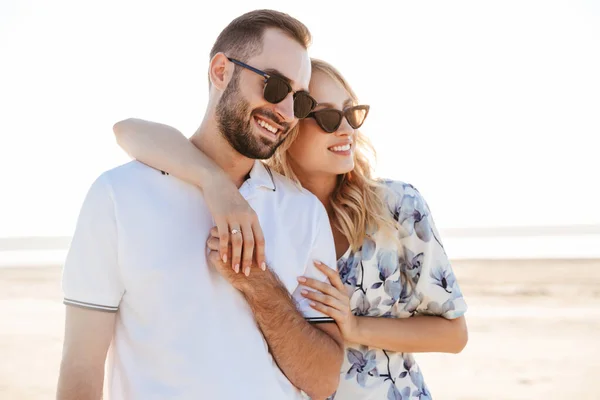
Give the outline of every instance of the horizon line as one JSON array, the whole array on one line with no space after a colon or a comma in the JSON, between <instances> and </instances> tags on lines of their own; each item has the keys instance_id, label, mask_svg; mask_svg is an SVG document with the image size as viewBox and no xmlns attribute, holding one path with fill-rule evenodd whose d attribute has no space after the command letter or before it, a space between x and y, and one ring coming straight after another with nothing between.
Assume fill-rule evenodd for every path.
<instances>
[{"instance_id":1,"label":"horizon line","mask_svg":"<svg viewBox=\"0 0 600 400\"><path fill-rule=\"evenodd\" d=\"M516 226L476 227L452 228L440 229L442 238L470 238L515 237L571 236L600 235L600 224L579 224L577 225ZM37 236L16 236L0 237L0 251L29 250L42 250L67 249L70 245L72 236Z\"/></svg>"}]
</instances>

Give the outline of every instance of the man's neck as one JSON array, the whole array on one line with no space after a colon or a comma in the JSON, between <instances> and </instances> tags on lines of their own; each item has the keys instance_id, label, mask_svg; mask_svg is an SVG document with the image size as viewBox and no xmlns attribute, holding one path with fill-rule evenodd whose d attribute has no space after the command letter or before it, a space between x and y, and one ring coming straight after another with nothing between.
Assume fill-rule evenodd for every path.
<instances>
[{"instance_id":1,"label":"man's neck","mask_svg":"<svg viewBox=\"0 0 600 400\"><path fill-rule=\"evenodd\" d=\"M220 132L216 123L210 119L206 118L196 132L191 138L191 142L207 156L213 160L230 178L239 188L242 185L253 166L255 160L246 157L237 152Z\"/></svg>"}]
</instances>

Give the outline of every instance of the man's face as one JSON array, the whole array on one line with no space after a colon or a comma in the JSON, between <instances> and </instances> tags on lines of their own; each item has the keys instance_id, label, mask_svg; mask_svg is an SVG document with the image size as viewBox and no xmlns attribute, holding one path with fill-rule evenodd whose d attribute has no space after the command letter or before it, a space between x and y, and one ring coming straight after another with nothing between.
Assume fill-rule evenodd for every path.
<instances>
[{"instance_id":1,"label":"man's face","mask_svg":"<svg viewBox=\"0 0 600 400\"><path fill-rule=\"evenodd\" d=\"M298 121L294 114L293 93L289 93L284 100L276 104L270 103L263 98L264 78L256 73L241 67L236 67L235 73L217 104L216 115L220 130L235 150L246 157L254 159L266 159L271 157L277 148L285 139L289 130L293 128ZM281 75L288 80L294 91L308 90L310 78L310 61L307 51L299 43L278 30L268 29L263 36L263 52L245 61L248 65L271 74Z\"/></svg>"}]
</instances>

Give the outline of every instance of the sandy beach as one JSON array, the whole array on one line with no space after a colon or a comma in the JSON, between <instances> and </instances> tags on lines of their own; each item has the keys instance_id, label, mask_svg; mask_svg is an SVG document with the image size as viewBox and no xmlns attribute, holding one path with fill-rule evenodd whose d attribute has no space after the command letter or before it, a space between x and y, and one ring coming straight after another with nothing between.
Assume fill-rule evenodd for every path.
<instances>
[{"instance_id":1,"label":"sandy beach","mask_svg":"<svg viewBox=\"0 0 600 400\"><path fill-rule=\"evenodd\" d=\"M600 347L600 260L561 260L483 261L453 261L454 268L470 308L467 315L471 335L467 348L459 355L437 354L422 354L416 355L435 400L581 399L600 399ZM60 289L60 268L56 266L39 267L0 268L0 399L15 400L44 400L53 398L61 352L64 315Z\"/></svg>"}]
</instances>

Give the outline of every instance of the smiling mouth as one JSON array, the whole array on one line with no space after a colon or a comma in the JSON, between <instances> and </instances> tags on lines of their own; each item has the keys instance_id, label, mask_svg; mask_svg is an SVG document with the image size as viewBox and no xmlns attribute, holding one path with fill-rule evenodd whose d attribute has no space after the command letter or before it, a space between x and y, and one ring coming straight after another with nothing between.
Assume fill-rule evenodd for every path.
<instances>
[{"instance_id":1,"label":"smiling mouth","mask_svg":"<svg viewBox=\"0 0 600 400\"><path fill-rule=\"evenodd\" d=\"M332 146L327 149L335 153L345 153L349 152L352 146L351 143L348 143L344 145Z\"/></svg>"},{"instance_id":2,"label":"smiling mouth","mask_svg":"<svg viewBox=\"0 0 600 400\"><path fill-rule=\"evenodd\" d=\"M259 118L255 116L254 119L257 124L261 129L263 133L264 133L269 137L273 138L274 140L277 136L277 134L281 132L281 130L273 126L264 120Z\"/></svg>"}]
</instances>

